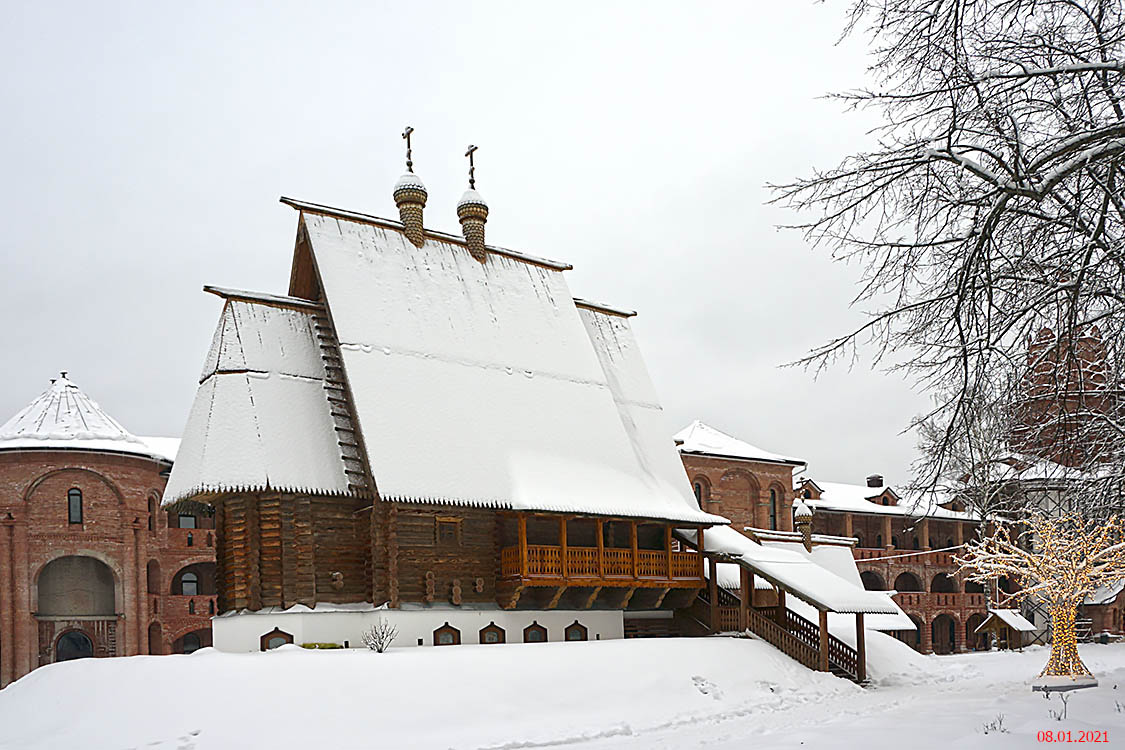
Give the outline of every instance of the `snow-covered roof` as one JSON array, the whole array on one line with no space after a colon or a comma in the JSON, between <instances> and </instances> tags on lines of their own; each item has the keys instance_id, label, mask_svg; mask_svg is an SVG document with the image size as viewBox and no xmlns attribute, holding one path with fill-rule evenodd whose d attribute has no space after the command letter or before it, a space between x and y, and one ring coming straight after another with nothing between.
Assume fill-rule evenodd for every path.
<instances>
[{"instance_id":1,"label":"snow-covered roof","mask_svg":"<svg viewBox=\"0 0 1125 750\"><path fill-rule=\"evenodd\" d=\"M821 492L821 497L804 499L807 504L816 509L883 515L965 520L978 520L974 514L967 512L950 510L930 501L907 497L887 485L872 486L838 483L815 480L814 484ZM898 505L881 505L871 501L872 498L878 498L888 489L899 498Z\"/></svg>"},{"instance_id":2,"label":"snow-covered roof","mask_svg":"<svg viewBox=\"0 0 1125 750\"><path fill-rule=\"evenodd\" d=\"M819 609L843 613L865 613L894 615L902 612L889 598L867 590L837 574L807 553L803 554L791 543L759 544L730 527L715 527L704 533L704 547L706 552L726 554L751 568L754 572ZM850 556L848 547L834 545L830 547Z\"/></svg>"},{"instance_id":3,"label":"snow-covered roof","mask_svg":"<svg viewBox=\"0 0 1125 750\"><path fill-rule=\"evenodd\" d=\"M977 628L975 632L980 632L988 625L989 619L994 617L1000 620L1014 630L1021 632L1030 632L1036 630L1035 626L1020 614L1017 610L1011 609L995 609L989 610L990 618L985 619Z\"/></svg>"},{"instance_id":4,"label":"snow-covered roof","mask_svg":"<svg viewBox=\"0 0 1125 750\"><path fill-rule=\"evenodd\" d=\"M165 504L202 492L263 489L343 495L350 491L324 385L326 374L316 336L314 311L252 301L249 292L228 295L204 367L197 392L185 429L180 452L164 493Z\"/></svg>"},{"instance_id":5,"label":"snow-covered roof","mask_svg":"<svg viewBox=\"0 0 1125 750\"><path fill-rule=\"evenodd\" d=\"M174 461L179 440L174 438L139 437L132 434L107 413L72 381L64 375L52 380L49 387L19 412L0 427L0 450L79 450L135 455L170 462Z\"/></svg>"},{"instance_id":6,"label":"snow-covered roof","mask_svg":"<svg viewBox=\"0 0 1125 750\"><path fill-rule=\"evenodd\" d=\"M725 523L725 519L700 511L663 425L663 416L625 318L577 308L559 267L507 254L490 254L486 263L475 261L465 246L428 233L424 246L417 248L392 223L315 210L303 204L302 220L340 346L344 366L378 493L385 499L665 519L691 523Z\"/></svg>"},{"instance_id":7,"label":"snow-covered roof","mask_svg":"<svg viewBox=\"0 0 1125 750\"><path fill-rule=\"evenodd\" d=\"M1089 605L1100 605L1112 603L1125 588L1125 578L1114 583L1101 586L1084 599L1084 604Z\"/></svg>"},{"instance_id":8,"label":"snow-covered roof","mask_svg":"<svg viewBox=\"0 0 1125 750\"><path fill-rule=\"evenodd\" d=\"M681 453L686 453L776 463L784 463L804 467L805 461L769 452L727 434L700 421L696 420L674 435L674 439Z\"/></svg>"}]
</instances>

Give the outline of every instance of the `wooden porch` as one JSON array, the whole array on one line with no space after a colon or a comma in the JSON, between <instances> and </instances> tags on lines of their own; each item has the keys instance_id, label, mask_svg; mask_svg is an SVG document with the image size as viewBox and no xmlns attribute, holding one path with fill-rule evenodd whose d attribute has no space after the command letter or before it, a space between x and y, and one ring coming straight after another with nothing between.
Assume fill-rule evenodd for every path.
<instances>
[{"instance_id":1,"label":"wooden porch","mask_svg":"<svg viewBox=\"0 0 1125 750\"><path fill-rule=\"evenodd\" d=\"M672 524L631 519L608 519L584 517L551 517L516 515L512 529L515 543L500 547L498 584L503 606L514 607L525 588L555 588L557 593L548 603L549 608L557 604L566 589L590 590L589 607L603 589L623 592L625 597L613 605L626 608L636 589L654 590L654 606L659 607L670 590L700 589L706 586L703 555L673 542Z\"/></svg>"}]
</instances>

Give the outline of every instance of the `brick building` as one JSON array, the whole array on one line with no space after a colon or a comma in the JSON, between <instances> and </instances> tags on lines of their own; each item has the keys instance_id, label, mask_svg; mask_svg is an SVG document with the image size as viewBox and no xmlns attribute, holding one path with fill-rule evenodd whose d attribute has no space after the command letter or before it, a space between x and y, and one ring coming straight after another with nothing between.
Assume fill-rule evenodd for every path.
<instances>
[{"instance_id":1,"label":"brick building","mask_svg":"<svg viewBox=\"0 0 1125 750\"><path fill-rule=\"evenodd\" d=\"M673 436L697 499L704 510L730 519L732 527L739 530L749 527L760 529L788 531L792 530L793 475L795 470L805 467L805 462L766 451L720 431L697 420Z\"/></svg>"},{"instance_id":2,"label":"brick building","mask_svg":"<svg viewBox=\"0 0 1125 750\"><path fill-rule=\"evenodd\" d=\"M0 688L39 666L76 657L188 652L211 643L210 618L214 605L214 550L210 519L203 513L166 514L158 507L179 440L134 437L62 374L46 391L0 428Z\"/></svg>"},{"instance_id":3,"label":"brick building","mask_svg":"<svg viewBox=\"0 0 1125 750\"><path fill-rule=\"evenodd\" d=\"M988 647L986 638L975 633L988 611L986 595L981 585L966 581L957 573L958 567L953 560L953 549L975 534L979 522L974 515L953 503L942 506L925 506L904 497L878 475L873 475L862 485L842 484L802 478L796 492L814 511L813 528L817 533L854 538L858 541L853 550L865 589L896 591L892 598L914 622L916 630L895 633L898 637L924 653L944 653Z\"/></svg>"}]
</instances>

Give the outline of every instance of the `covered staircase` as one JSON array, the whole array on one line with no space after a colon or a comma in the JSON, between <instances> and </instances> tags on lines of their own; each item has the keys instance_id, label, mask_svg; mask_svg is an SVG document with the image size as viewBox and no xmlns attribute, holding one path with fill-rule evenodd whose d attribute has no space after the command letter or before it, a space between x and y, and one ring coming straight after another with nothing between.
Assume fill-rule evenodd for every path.
<instances>
[{"instance_id":1,"label":"covered staircase","mask_svg":"<svg viewBox=\"0 0 1125 750\"><path fill-rule=\"evenodd\" d=\"M709 587L702 591L685 614L705 626L712 632L750 632L769 643L783 653L811 669L831 672L837 676L863 685L866 681L866 663L858 651L829 633L825 628L784 607L784 592L781 593L779 605L744 607L740 596L723 588ZM713 606L711 597L717 597L717 603Z\"/></svg>"}]
</instances>

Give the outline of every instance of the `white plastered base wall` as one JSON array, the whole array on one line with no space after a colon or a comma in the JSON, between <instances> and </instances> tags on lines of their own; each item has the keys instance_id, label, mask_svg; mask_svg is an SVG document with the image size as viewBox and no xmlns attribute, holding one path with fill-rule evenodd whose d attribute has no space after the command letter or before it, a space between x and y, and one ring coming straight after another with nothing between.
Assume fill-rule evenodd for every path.
<instances>
[{"instance_id":1,"label":"white plastered base wall","mask_svg":"<svg viewBox=\"0 0 1125 750\"><path fill-rule=\"evenodd\" d=\"M566 628L576 621L587 628L589 641L624 638L623 613L619 610L504 610L497 608L465 609L461 608L383 609L313 611L302 607L297 611L266 611L229 614L212 618L213 644L219 651L234 652L260 651L261 637L277 628L293 637L293 643L333 643L362 648L362 634L383 619L399 630L392 647L434 646L434 631L448 623L460 631L461 644L479 644L479 630L493 623L504 629L507 643L522 643L524 629L534 622L546 628L549 641L563 641Z\"/></svg>"}]
</instances>

